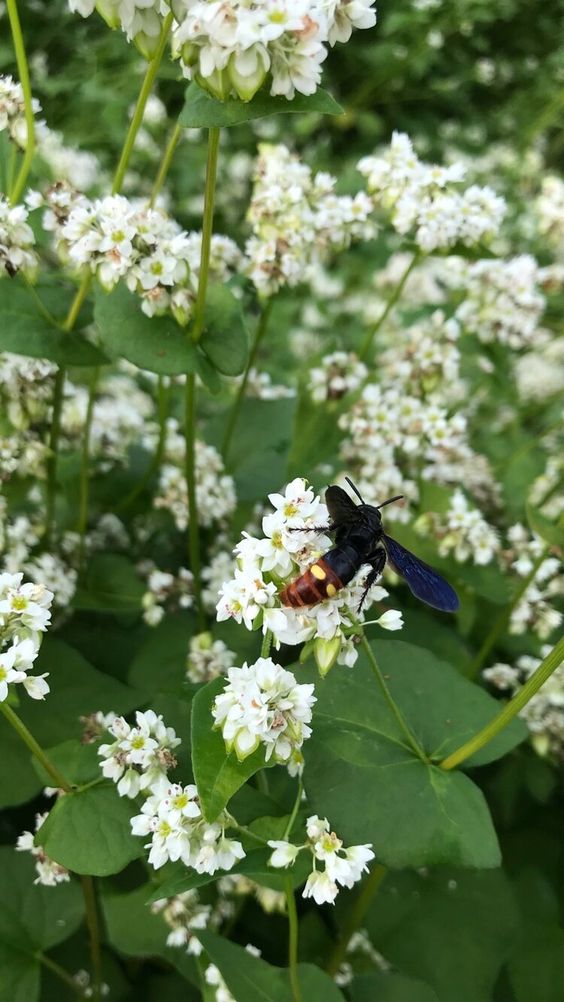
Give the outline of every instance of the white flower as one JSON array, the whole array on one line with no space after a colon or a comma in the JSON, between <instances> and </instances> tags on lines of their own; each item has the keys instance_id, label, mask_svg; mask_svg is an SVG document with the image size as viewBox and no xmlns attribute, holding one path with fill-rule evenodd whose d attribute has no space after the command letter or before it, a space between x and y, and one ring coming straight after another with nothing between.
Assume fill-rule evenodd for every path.
<instances>
[{"instance_id":1,"label":"white flower","mask_svg":"<svg viewBox=\"0 0 564 1002\"><path fill-rule=\"evenodd\" d=\"M29 851L34 858L37 876L34 883L52 887L70 880L69 871L63 866L48 857L42 847L34 844L34 833L25 830L18 838L16 845L16 851ZM36 815L35 824L36 833L48 816L48 812Z\"/></svg>"},{"instance_id":2,"label":"white flower","mask_svg":"<svg viewBox=\"0 0 564 1002\"><path fill-rule=\"evenodd\" d=\"M171 750L181 744L173 729L165 725L161 716L157 716L151 709L145 712L136 711L136 726L130 726L123 717L115 717L109 721L107 729L116 740L112 743L103 743L97 751L103 760L101 764L103 775L117 783L119 795L133 799L142 790L157 786L165 780L167 772L176 765L176 760Z\"/></svg>"},{"instance_id":3,"label":"white flower","mask_svg":"<svg viewBox=\"0 0 564 1002\"><path fill-rule=\"evenodd\" d=\"M270 857L268 862L271 866L279 868L283 867L286 868L294 863L300 848L291 843L281 840L269 840L268 845L275 850Z\"/></svg>"},{"instance_id":4,"label":"white flower","mask_svg":"<svg viewBox=\"0 0 564 1002\"><path fill-rule=\"evenodd\" d=\"M395 631L403 628L403 620L402 613L397 610L390 609L377 619L376 623L386 630Z\"/></svg>"},{"instance_id":5,"label":"white flower","mask_svg":"<svg viewBox=\"0 0 564 1002\"><path fill-rule=\"evenodd\" d=\"M338 894L338 886L331 878L326 870L322 872L314 870L309 875L303 893L304 898L312 897L318 905L329 903L333 904Z\"/></svg>"}]
</instances>

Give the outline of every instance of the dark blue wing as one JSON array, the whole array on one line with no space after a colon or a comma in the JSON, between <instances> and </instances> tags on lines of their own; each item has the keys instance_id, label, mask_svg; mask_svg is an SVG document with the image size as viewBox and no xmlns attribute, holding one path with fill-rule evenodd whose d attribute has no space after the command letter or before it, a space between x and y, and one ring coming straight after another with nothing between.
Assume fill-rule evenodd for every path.
<instances>
[{"instance_id":1,"label":"dark blue wing","mask_svg":"<svg viewBox=\"0 0 564 1002\"><path fill-rule=\"evenodd\" d=\"M453 588L432 568L392 538L384 534L383 540L391 567L404 578L413 594L422 601L434 608L447 612L455 612L459 607L459 599Z\"/></svg>"},{"instance_id":2,"label":"dark blue wing","mask_svg":"<svg viewBox=\"0 0 564 1002\"><path fill-rule=\"evenodd\" d=\"M341 524L346 523L351 524L360 520L360 517L357 505L343 489L337 485L330 485L325 492L325 501L333 524Z\"/></svg>"}]
</instances>

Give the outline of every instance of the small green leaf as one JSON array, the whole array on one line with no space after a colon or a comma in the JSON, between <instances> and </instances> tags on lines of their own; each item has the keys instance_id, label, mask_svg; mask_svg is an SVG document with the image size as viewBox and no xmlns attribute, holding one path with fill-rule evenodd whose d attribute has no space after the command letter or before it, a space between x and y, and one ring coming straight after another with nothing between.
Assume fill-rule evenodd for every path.
<instances>
[{"instance_id":1,"label":"small green leaf","mask_svg":"<svg viewBox=\"0 0 564 1002\"><path fill-rule=\"evenodd\" d=\"M249 340L240 303L226 286L216 284L209 287L206 298L204 331L200 341L200 346L216 369L224 375L235 376L243 372L247 361L249 350Z\"/></svg>"},{"instance_id":2,"label":"small green leaf","mask_svg":"<svg viewBox=\"0 0 564 1002\"><path fill-rule=\"evenodd\" d=\"M39 310L28 292L20 286L7 280L0 282L0 350L12 352L30 357L47 359L61 366L97 366L108 362L108 357L99 349L75 331L67 333L50 323Z\"/></svg>"},{"instance_id":3,"label":"small green leaf","mask_svg":"<svg viewBox=\"0 0 564 1002\"><path fill-rule=\"evenodd\" d=\"M193 772L200 798L203 814L207 821L213 822L224 808L237 790L255 773L266 766L264 749L260 747L242 762L238 761L234 753L228 755L221 732L212 728L214 722L211 710L216 697L225 687L225 678L217 678L199 690L193 701L191 738ZM275 764L271 758L270 765Z\"/></svg>"},{"instance_id":4,"label":"small green leaf","mask_svg":"<svg viewBox=\"0 0 564 1002\"><path fill-rule=\"evenodd\" d=\"M97 876L106 876L119 872L132 860L139 857L143 853L142 841L131 834L130 819L138 810L137 806L125 798L120 798L113 784L102 784L79 792L66 794L57 801L36 836L36 844L41 845L52 859L76 873Z\"/></svg>"},{"instance_id":5,"label":"small green leaf","mask_svg":"<svg viewBox=\"0 0 564 1002\"><path fill-rule=\"evenodd\" d=\"M97 753L98 745L94 743L90 744L84 744L76 739L71 739L46 750L46 754L49 760L71 784L82 785L101 778L100 759ZM53 778L36 759L32 759L33 765L44 786L52 786Z\"/></svg>"},{"instance_id":6,"label":"small green leaf","mask_svg":"<svg viewBox=\"0 0 564 1002\"><path fill-rule=\"evenodd\" d=\"M154 885L145 885L133 891L124 893L109 892L102 895L102 904L110 941L113 947L124 953L135 956L148 956L164 953L169 929L161 916L153 913L147 905L153 900L158 900L158 894L151 895Z\"/></svg>"},{"instance_id":7,"label":"small green leaf","mask_svg":"<svg viewBox=\"0 0 564 1002\"><path fill-rule=\"evenodd\" d=\"M545 516L531 505L527 503L526 508L527 518L530 528L541 538L546 542L563 550L564 548L564 524L556 524L552 522Z\"/></svg>"},{"instance_id":8,"label":"small green leaf","mask_svg":"<svg viewBox=\"0 0 564 1002\"><path fill-rule=\"evenodd\" d=\"M165 375L176 375L196 371L198 367L198 354L185 329L180 327L171 316L147 317L141 310L139 298L129 291L123 283L119 283L109 295L98 286L96 290L94 315L104 347L113 358L124 358L142 369Z\"/></svg>"},{"instance_id":9,"label":"small green leaf","mask_svg":"<svg viewBox=\"0 0 564 1002\"><path fill-rule=\"evenodd\" d=\"M230 98L223 102L218 101L195 83L191 83L187 89L184 107L180 115L179 124L186 128L232 127L259 118L279 114L316 112L320 114L339 115L343 114L343 109L327 92L320 88L313 95L308 97L298 94L290 101L280 96L271 96L265 91L259 91L251 101L244 102L234 98Z\"/></svg>"}]
</instances>

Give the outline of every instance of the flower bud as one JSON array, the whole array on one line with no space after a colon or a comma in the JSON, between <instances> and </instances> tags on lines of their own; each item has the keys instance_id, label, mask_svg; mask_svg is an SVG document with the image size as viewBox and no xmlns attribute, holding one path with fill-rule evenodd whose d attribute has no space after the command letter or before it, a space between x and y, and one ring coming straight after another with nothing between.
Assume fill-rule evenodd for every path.
<instances>
[{"instance_id":1,"label":"flower bud","mask_svg":"<svg viewBox=\"0 0 564 1002\"><path fill-rule=\"evenodd\" d=\"M341 637L337 636L329 640L318 637L314 643L314 654L320 676L324 678L334 665L341 646Z\"/></svg>"},{"instance_id":2,"label":"flower bud","mask_svg":"<svg viewBox=\"0 0 564 1002\"><path fill-rule=\"evenodd\" d=\"M228 69L220 70L216 68L210 76L204 77L199 73L194 74L194 78L198 85L208 92L219 101L224 101L228 98L231 88L231 84L227 70Z\"/></svg>"},{"instance_id":3,"label":"flower bud","mask_svg":"<svg viewBox=\"0 0 564 1002\"><path fill-rule=\"evenodd\" d=\"M266 75L266 71L261 60L257 57L254 71L248 74L243 74L238 67L238 60L236 55L232 55L227 66L227 71L232 84L239 98L244 102L248 102L253 98L264 82Z\"/></svg>"},{"instance_id":4,"label":"flower bud","mask_svg":"<svg viewBox=\"0 0 564 1002\"><path fill-rule=\"evenodd\" d=\"M119 6L116 0L97 0L96 9L111 29L117 29L120 25Z\"/></svg>"}]
</instances>

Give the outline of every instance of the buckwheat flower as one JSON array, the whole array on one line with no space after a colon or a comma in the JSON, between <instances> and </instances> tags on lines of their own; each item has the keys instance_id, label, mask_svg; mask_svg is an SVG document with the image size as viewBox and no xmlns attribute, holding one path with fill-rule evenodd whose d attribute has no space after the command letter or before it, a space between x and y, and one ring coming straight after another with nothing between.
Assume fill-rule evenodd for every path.
<instances>
[{"instance_id":1,"label":"buckwheat flower","mask_svg":"<svg viewBox=\"0 0 564 1002\"><path fill-rule=\"evenodd\" d=\"M314 401L318 403L328 400L336 400L360 388L368 375L368 370L364 363L360 362L354 353L338 351L324 357L320 366L312 369L309 374L309 381L308 388Z\"/></svg>"},{"instance_id":2,"label":"buckwheat flower","mask_svg":"<svg viewBox=\"0 0 564 1002\"><path fill-rule=\"evenodd\" d=\"M270 857L269 861L269 865L278 868L286 868L294 863L300 848L284 840L269 840L268 845L275 850Z\"/></svg>"},{"instance_id":3,"label":"buckwheat flower","mask_svg":"<svg viewBox=\"0 0 564 1002\"><path fill-rule=\"evenodd\" d=\"M210 926L215 927L216 924L213 919L211 906L200 902L198 892L194 890L190 890L170 898L157 900L150 905L152 914L160 914L170 930L166 940L167 946L176 947L185 947L188 954L199 956L202 950L201 944L197 937L197 932Z\"/></svg>"},{"instance_id":4,"label":"buckwheat flower","mask_svg":"<svg viewBox=\"0 0 564 1002\"><path fill-rule=\"evenodd\" d=\"M3 270L9 277L14 277L20 270L29 278L33 278L37 267L38 259L34 249L35 239L33 232L27 221L29 214L24 205L11 205L4 195L0 195L0 275Z\"/></svg>"},{"instance_id":5,"label":"buckwheat flower","mask_svg":"<svg viewBox=\"0 0 564 1002\"><path fill-rule=\"evenodd\" d=\"M383 615L378 618L375 622L383 628L390 631L395 631L403 628L403 614L397 610L389 609Z\"/></svg>"},{"instance_id":6,"label":"buckwheat flower","mask_svg":"<svg viewBox=\"0 0 564 1002\"><path fill-rule=\"evenodd\" d=\"M447 511L443 517L429 513L418 520L417 525L424 530L430 528L438 538L440 556L453 553L457 561L463 562L471 558L477 565L484 565L491 562L500 549L500 541L496 530L488 524L478 510L471 507L462 491L456 490L453 494Z\"/></svg>"},{"instance_id":7,"label":"buckwheat flower","mask_svg":"<svg viewBox=\"0 0 564 1002\"><path fill-rule=\"evenodd\" d=\"M136 711L136 725L132 726L122 717L116 717L109 723L108 730L115 739L113 743L106 743L100 746L98 753L103 759L101 766L103 775L116 783L119 795L134 798L140 791L149 789L165 780L167 772L176 765L176 760L171 751L181 743L173 729L165 725L161 716L157 716L152 709L144 712Z\"/></svg>"},{"instance_id":8,"label":"buckwheat flower","mask_svg":"<svg viewBox=\"0 0 564 1002\"><path fill-rule=\"evenodd\" d=\"M564 246L564 181L556 175L548 175L542 179L540 195L536 198L535 209L538 220L538 228L543 237L547 237L557 251Z\"/></svg>"},{"instance_id":9,"label":"buckwheat flower","mask_svg":"<svg viewBox=\"0 0 564 1002\"><path fill-rule=\"evenodd\" d=\"M536 752L541 756L550 758L557 763L561 762L564 756L564 669L561 665L549 678L519 713L529 729L531 742ZM550 646L542 646L539 657L524 655L518 658L514 666L503 663L498 663L483 671L482 675L489 683L511 697L518 693L529 677L536 671L542 660L551 650Z\"/></svg>"},{"instance_id":10,"label":"buckwheat flower","mask_svg":"<svg viewBox=\"0 0 564 1002\"><path fill-rule=\"evenodd\" d=\"M196 493L200 522L205 528L223 519L235 509L236 498L233 478L225 473L224 465L218 450L197 439L195 449L195 463ZM156 508L162 508L170 511L177 527L182 531L186 529L189 517L187 492L184 468L185 452L185 439L179 428L178 422L172 419L167 422L167 436L165 448L165 461L160 474L158 490L153 502Z\"/></svg>"},{"instance_id":11,"label":"buckwheat flower","mask_svg":"<svg viewBox=\"0 0 564 1002\"><path fill-rule=\"evenodd\" d=\"M30 852L34 859L37 876L33 883L52 887L70 880L70 875L67 869L47 856L42 847L34 844L34 833L25 830L17 839L16 850ZM35 826L36 833L48 816L48 812L36 814Z\"/></svg>"},{"instance_id":12,"label":"buckwheat flower","mask_svg":"<svg viewBox=\"0 0 564 1002\"><path fill-rule=\"evenodd\" d=\"M512 611L509 628L511 634L522 634L529 628L543 641L562 623L562 612L552 604L564 593L564 578L561 561L554 557L548 555L540 563L533 579ZM521 578L525 578L529 575L541 556L545 545L538 536L518 523L510 527L507 534L510 548L502 554L507 570L512 570Z\"/></svg>"},{"instance_id":13,"label":"buckwheat flower","mask_svg":"<svg viewBox=\"0 0 564 1002\"><path fill-rule=\"evenodd\" d=\"M455 317L466 331L477 335L480 340L486 343L496 341L515 350L535 345L538 337L538 324L546 302L538 287L538 264L531 255L521 255L509 260L485 260L467 264L462 273L462 279L465 298L456 310Z\"/></svg>"},{"instance_id":14,"label":"buckwheat flower","mask_svg":"<svg viewBox=\"0 0 564 1002\"><path fill-rule=\"evenodd\" d=\"M273 662L271 658L260 658L252 665L244 664L242 668L231 668L228 672L228 682L222 693L216 697L212 710L215 726L221 729L228 751L234 750L240 762L258 748L261 743L265 745L266 762L272 757L281 764L287 763L293 751L300 748L311 732L312 705L315 701L313 684L298 684L294 675Z\"/></svg>"},{"instance_id":15,"label":"buckwheat flower","mask_svg":"<svg viewBox=\"0 0 564 1002\"><path fill-rule=\"evenodd\" d=\"M0 631L5 632L10 636L29 634L33 637L37 634L46 631L51 622L50 606L53 600L53 593L41 584L35 584L30 582L22 584L23 578L23 573L0 573Z\"/></svg>"},{"instance_id":16,"label":"buckwheat flower","mask_svg":"<svg viewBox=\"0 0 564 1002\"><path fill-rule=\"evenodd\" d=\"M226 675L228 670L232 666L235 654L227 648L226 644L220 640L214 641L211 633L205 632L194 636L190 640L186 672L188 680L195 684L207 682L219 676Z\"/></svg>"},{"instance_id":17,"label":"buckwheat flower","mask_svg":"<svg viewBox=\"0 0 564 1002\"><path fill-rule=\"evenodd\" d=\"M27 145L27 126L25 114L25 100L22 86L9 75L0 75L0 132L7 131L9 137L17 146L21 150L25 150ZM38 115L41 111L41 106L37 98L32 98L32 110L34 115Z\"/></svg>"}]
</instances>

